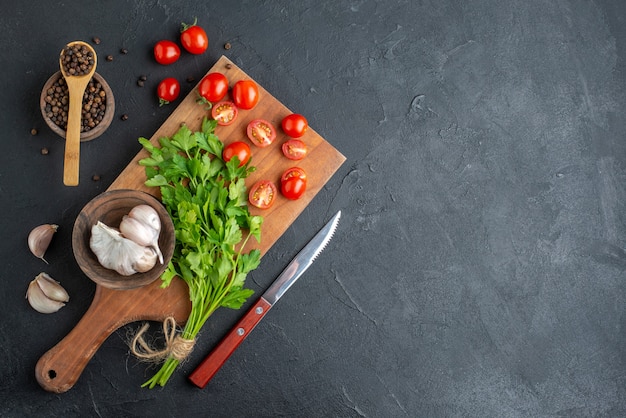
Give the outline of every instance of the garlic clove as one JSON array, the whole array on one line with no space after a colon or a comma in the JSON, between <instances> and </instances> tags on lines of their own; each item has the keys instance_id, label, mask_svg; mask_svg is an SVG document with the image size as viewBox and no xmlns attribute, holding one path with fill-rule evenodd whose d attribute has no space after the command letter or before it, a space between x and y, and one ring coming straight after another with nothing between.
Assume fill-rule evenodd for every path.
<instances>
[{"instance_id":1,"label":"garlic clove","mask_svg":"<svg viewBox=\"0 0 626 418\"><path fill-rule=\"evenodd\" d=\"M159 232L151 226L129 215L124 216L120 224L120 232L127 238L132 240L138 244L143 246L150 247L154 250L161 264L163 264L163 256L158 244Z\"/></svg>"},{"instance_id":2,"label":"garlic clove","mask_svg":"<svg viewBox=\"0 0 626 418\"><path fill-rule=\"evenodd\" d=\"M155 229L159 234L161 229L161 223L158 212L155 209L148 205L143 204L134 207L128 214L129 217L134 218L143 223Z\"/></svg>"},{"instance_id":3,"label":"garlic clove","mask_svg":"<svg viewBox=\"0 0 626 418\"><path fill-rule=\"evenodd\" d=\"M35 279L43 292L47 297L53 300L60 302L69 302L69 295L65 289L61 286L59 282L55 280L45 272L41 272Z\"/></svg>"},{"instance_id":4,"label":"garlic clove","mask_svg":"<svg viewBox=\"0 0 626 418\"><path fill-rule=\"evenodd\" d=\"M41 273L30 282L26 296L31 306L37 311L41 313L52 313L56 312L64 306L69 300L69 296L63 287L46 273Z\"/></svg>"},{"instance_id":5,"label":"garlic clove","mask_svg":"<svg viewBox=\"0 0 626 418\"><path fill-rule=\"evenodd\" d=\"M29 233L28 240L28 245L31 252L37 257L48 263L44 258L45 253L48 248L53 236L56 232L58 228L58 225L52 224L44 224L36 227Z\"/></svg>"}]
</instances>

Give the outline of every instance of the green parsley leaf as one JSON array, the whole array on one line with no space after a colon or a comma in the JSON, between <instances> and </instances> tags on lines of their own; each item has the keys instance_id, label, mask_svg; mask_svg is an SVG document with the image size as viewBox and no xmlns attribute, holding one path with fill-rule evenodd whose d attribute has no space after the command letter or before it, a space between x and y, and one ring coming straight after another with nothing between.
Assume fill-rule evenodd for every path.
<instances>
[{"instance_id":1,"label":"green parsley leaf","mask_svg":"<svg viewBox=\"0 0 626 418\"><path fill-rule=\"evenodd\" d=\"M182 334L184 339L194 339L206 321L217 308L224 307L239 309L254 291L244 288L247 274L259 266L261 251L254 249L245 254L242 250L251 236L260 242L262 218L258 216L251 216L247 206L247 192L244 179L255 169L248 164L240 168L234 159L227 163L222 160L223 144L214 133L216 121L203 118L200 132L193 132L184 124L171 138L165 137L159 138L160 147L155 146L145 138L140 138L139 142L150 156L139 161L145 167L147 187L160 187L162 201L171 217L175 227L176 243L174 255L162 277L162 287L167 287L176 275L187 283L192 307L190 315ZM156 374L143 385L152 388L157 385L164 386L180 361L170 356Z\"/></svg>"}]
</instances>

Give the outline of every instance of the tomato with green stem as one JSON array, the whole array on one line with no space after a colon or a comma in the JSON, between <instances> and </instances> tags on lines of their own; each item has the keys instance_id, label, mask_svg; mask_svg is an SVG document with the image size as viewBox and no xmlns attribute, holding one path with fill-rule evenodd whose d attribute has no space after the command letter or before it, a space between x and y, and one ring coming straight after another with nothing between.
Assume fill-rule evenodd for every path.
<instances>
[{"instance_id":1,"label":"tomato with green stem","mask_svg":"<svg viewBox=\"0 0 626 418\"><path fill-rule=\"evenodd\" d=\"M235 141L225 146L223 152L222 156L224 161L228 162L232 159L236 157L239 162L238 167L245 165L250 160L251 156L251 150L249 146L245 142L239 141Z\"/></svg>"},{"instance_id":2,"label":"tomato with green stem","mask_svg":"<svg viewBox=\"0 0 626 418\"><path fill-rule=\"evenodd\" d=\"M255 107L259 100L259 90L257 85L254 81L250 80L241 80L236 82L232 89L232 97L234 102L239 108L248 110Z\"/></svg>"},{"instance_id":3,"label":"tomato with green stem","mask_svg":"<svg viewBox=\"0 0 626 418\"><path fill-rule=\"evenodd\" d=\"M177 79L170 77L166 78L160 82L157 88L157 94L159 98L160 106L167 104L177 99L180 93L180 84Z\"/></svg>"},{"instance_id":4,"label":"tomato with green stem","mask_svg":"<svg viewBox=\"0 0 626 418\"><path fill-rule=\"evenodd\" d=\"M197 89L202 101L206 101L212 103L218 102L224 98L228 92L229 86L228 79L224 74L217 72L213 72L204 77L199 84Z\"/></svg>"},{"instance_id":5,"label":"tomato with green stem","mask_svg":"<svg viewBox=\"0 0 626 418\"><path fill-rule=\"evenodd\" d=\"M197 25L197 17L191 26L182 22L180 40L183 48L189 52L189 53L197 55L205 52L208 47L208 36L203 28Z\"/></svg>"},{"instance_id":6,"label":"tomato with green stem","mask_svg":"<svg viewBox=\"0 0 626 418\"><path fill-rule=\"evenodd\" d=\"M238 114L238 110L234 103L227 101L222 101L212 106L211 113L212 118L217 121L218 125L225 126L231 125L236 119Z\"/></svg>"},{"instance_id":7,"label":"tomato with green stem","mask_svg":"<svg viewBox=\"0 0 626 418\"><path fill-rule=\"evenodd\" d=\"M308 122L303 115L293 113L284 117L281 123L282 128L285 133L289 136L293 138L299 138L303 136L306 132L308 128Z\"/></svg>"},{"instance_id":8,"label":"tomato with green stem","mask_svg":"<svg viewBox=\"0 0 626 418\"><path fill-rule=\"evenodd\" d=\"M273 182L266 180L260 180L254 184L250 190L249 195L249 202L254 206L261 209L266 209L272 206L276 198L277 194L277 189Z\"/></svg>"},{"instance_id":9,"label":"tomato with green stem","mask_svg":"<svg viewBox=\"0 0 626 418\"><path fill-rule=\"evenodd\" d=\"M156 43L153 49L154 56L156 61L160 64L165 65L169 65L175 62L179 59L181 53L180 49L177 44L171 41L167 40L161 40Z\"/></svg>"}]
</instances>

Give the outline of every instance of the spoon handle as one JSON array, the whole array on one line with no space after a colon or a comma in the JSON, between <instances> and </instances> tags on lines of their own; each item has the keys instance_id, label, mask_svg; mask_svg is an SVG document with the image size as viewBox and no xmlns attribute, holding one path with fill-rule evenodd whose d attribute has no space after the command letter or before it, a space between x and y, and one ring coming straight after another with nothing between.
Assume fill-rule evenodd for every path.
<instances>
[{"instance_id":1,"label":"spoon handle","mask_svg":"<svg viewBox=\"0 0 626 418\"><path fill-rule=\"evenodd\" d=\"M69 106L66 136L64 162L64 166L63 181L66 186L77 186L79 182L80 141L82 108L84 89L75 88L69 87Z\"/></svg>"}]
</instances>

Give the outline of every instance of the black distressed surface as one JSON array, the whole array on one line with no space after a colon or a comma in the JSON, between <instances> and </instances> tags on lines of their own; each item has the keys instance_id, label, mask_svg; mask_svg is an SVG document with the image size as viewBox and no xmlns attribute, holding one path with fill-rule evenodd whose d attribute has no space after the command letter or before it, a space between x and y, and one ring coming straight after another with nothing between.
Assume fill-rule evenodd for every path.
<instances>
[{"instance_id":1,"label":"black distressed surface","mask_svg":"<svg viewBox=\"0 0 626 418\"><path fill-rule=\"evenodd\" d=\"M625 86L626 4L619 1L311 1L289 2L100 1L89 4L73 0L36 7L25 2L6 4L0 17L1 68L0 89L0 173L3 319L0 323L0 416L98 416L102 417L187 416L435 417L626 416L626 195ZM289 107L307 116L311 125L349 159L267 256L247 283L260 294L300 248L337 209L344 212L339 231L329 248L268 315L204 391L191 386L185 378L243 312L219 310L207 324L193 354L164 389L146 390L138 386L154 372L130 356L125 341L137 324L116 331L97 352L74 388L61 396L44 392L33 377L37 359L70 331L89 306L95 286L79 270L70 251L71 226L82 205L106 189L139 149L137 136L151 136L173 108L158 108L153 91L160 79L174 75L183 81L183 95L193 87L185 78L199 78L224 53ZM98 70L114 89L118 113L106 135L82 147L80 187L67 189L62 183L63 143L42 122L38 107L40 88L57 67L57 54L67 41L100 37ZM196 57L186 55L172 67L159 67L151 58L151 46L161 38L175 39L180 21L191 21L196 15L210 36L209 53ZM29 281L44 270L64 284L73 299L56 315L38 315L23 298ZM27 251L26 236L33 226L48 222L61 225L44 265ZM136 79L147 74L146 87L137 87Z\"/></svg>"}]
</instances>

